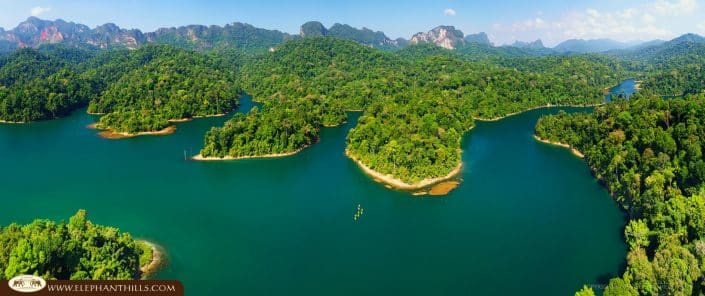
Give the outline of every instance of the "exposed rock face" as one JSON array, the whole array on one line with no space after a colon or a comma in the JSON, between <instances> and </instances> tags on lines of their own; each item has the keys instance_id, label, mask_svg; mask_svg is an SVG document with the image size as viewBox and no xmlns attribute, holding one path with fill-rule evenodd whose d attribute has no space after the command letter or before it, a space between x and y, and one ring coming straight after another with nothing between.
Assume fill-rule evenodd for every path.
<instances>
[{"instance_id":1,"label":"exposed rock face","mask_svg":"<svg viewBox=\"0 0 705 296\"><path fill-rule=\"evenodd\" d=\"M19 47L28 47L46 43L57 43L72 40L79 40L91 30L86 26L73 23L69 23L62 20L50 21L41 20L35 17L31 17L19 24L15 29L8 31L0 31L0 41L4 41L16 44Z\"/></svg>"},{"instance_id":2,"label":"exposed rock face","mask_svg":"<svg viewBox=\"0 0 705 296\"><path fill-rule=\"evenodd\" d=\"M456 49L457 47L465 44L464 35L460 30L456 30L454 26L440 26L430 30L432 31L418 33L413 36L410 41L410 44L416 44L425 42L432 43L447 49Z\"/></svg>"},{"instance_id":3,"label":"exposed rock face","mask_svg":"<svg viewBox=\"0 0 705 296\"><path fill-rule=\"evenodd\" d=\"M101 48L107 48L120 46L133 49L147 42L146 39L142 32L138 30L129 30L123 29L112 23L107 23L92 30L88 38L83 42Z\"/></svg>"}]
</instances>

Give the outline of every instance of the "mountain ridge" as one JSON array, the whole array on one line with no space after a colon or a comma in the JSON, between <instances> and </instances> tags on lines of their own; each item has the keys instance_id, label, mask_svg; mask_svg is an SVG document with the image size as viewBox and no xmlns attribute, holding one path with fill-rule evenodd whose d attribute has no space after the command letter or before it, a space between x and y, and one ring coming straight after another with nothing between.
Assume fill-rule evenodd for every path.
<instances>
[{"instance_id":1,"label":"mountain ridge","mask_svg":"<svg viewBox=\"0 0 705 296\"><path fill-rule=\"evenodd\" d=\"M113 23L107 23L91 28L85 25L59 19L53 20L45 20L35 17L30 17L12 29L0 28L0 52L8 52L18 48L31 47L36 48L42 45L62 43L77 46L87 46L101 49L116 48L135 49L143 45L152 43L169 44L195 50L205 50L235 47L244 49L263 50L271 49L289 40L314 36L326 36L355 41L366 46L386 50L397 50L409 45L428 43L453 50L465 47L487 46L497 48L490 40L487 34L483 32L467 35L453 26L438 26L428 31L416 33L409 39L402 38L392 39L383 32L369 29L365 27L357 28L346 24L336 23L328 28L316 21L305 22L301 27L299 34L291 34L276 30L262 29L246 23L236 22L224 25L193 25L159 28L151 32L144 32L138 29L125 29ZM705 43L705 37L690 32L668 41L656 40L642 42L622 42L609 39L568 39L551 48L545 47L541 39L531 42L516 41L512 44L499 47L515 47L523 50L553 52L560 54L602 53L618 50L643 49L664 44L680 43L684 42Z\"/></svg>"}]
</instances>

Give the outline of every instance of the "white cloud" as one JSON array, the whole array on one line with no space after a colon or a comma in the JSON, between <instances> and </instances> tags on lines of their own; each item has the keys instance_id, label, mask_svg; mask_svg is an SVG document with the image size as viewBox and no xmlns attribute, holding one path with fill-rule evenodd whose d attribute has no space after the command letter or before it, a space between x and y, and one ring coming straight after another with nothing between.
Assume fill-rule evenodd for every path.
<instances>
[{"instance_id":1,"label":"white cloud","mask_svg":"<svg viewBox=\"0 0 705 296\"><path fill-rule=\"evenodd\" d=\"M456 11L454 9L448 8L444 10L444 15L447 16L454 16L456 15Z\"/></svg>"},{"instance_id":2,"label":"white cloud","mask_svg":"<svg viewBox=\"0 0 705 296\"><path fill-rule=\"evenodd\" d=\"M536 13L534 17L509 23L496 23L492 25L492 32L501 38L497 42L501 44L512 43L515 35L522 40L534 40L540 37L547 45L556 44L566 39L579 38L585 39L608 38L624 41L636 40L669 39L681 34L697 30L705 34L705 24L699 16L703 13L698 0L649 0L631 7L624 7L620 9L603 10L592 8L581 10L565 11L556 16Z\"/></svg>"},{"instance_id":3,"label":"white cloud","mask_svg":"<svg viewBox=\"0 0 705 296\"><path fill-rule=\"evenodd\" d=\"M693 13L698 7L697 0L679 0L673 1L661 0L657 0L652 6L654 11L659 14L664 15L678 16Z\"/></svg>"},{"instance_id":4,"label":"white cloud","mask_svg":"<svg viewBox=\"0 0 705 296\"><path fill-rule=\"evenodd\" d=\"M31 16L35 16L35 17L50 11L51 9L51 7L46 7L36 6L38 7L33 7L30 11Z\"/></svg>"},{"instance_id":5,"label":"white cloud","mask_svg":"<svg viewBox=\"0 0 705 296\"><path fill-rule=\"evenodd\" d=\"M697 25L697 29L698 29L700 34L705 34L705 21L702 22Z\"/></svg>"},{"instance_id":6,"label":"white cloud","mask_svg":"<svg viewBox=\"0 0 705 296\"><path fill-rule=\"evenodd\" d=\"M656 20L656 18L652 15L649 13L645 13L642 17L642 21L649 24L654 23Z\"/></svg>"}]
</instances>

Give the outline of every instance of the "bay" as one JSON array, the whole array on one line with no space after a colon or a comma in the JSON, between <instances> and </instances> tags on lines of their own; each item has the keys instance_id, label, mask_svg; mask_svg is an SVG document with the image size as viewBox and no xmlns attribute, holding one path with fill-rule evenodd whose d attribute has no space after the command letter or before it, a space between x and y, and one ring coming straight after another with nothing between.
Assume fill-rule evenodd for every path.
<instances>
[{"instance_id":1,"label":"bay","mask_svg":"<svg viewBox=\"0 0 705 296\"><path fill-rule=\"evenodd\" d=\"M593 178L584 162L564 149L537 142L532 137L534 124L541 115L555 113L562 109L571 112L590 112L590 108L549 108L530 111L495 122L481 122L463 138L462 185L445 197L412 197L409 193L388 189L368 178L344 153L346 132L355 125L358 114L353 112L347 125L323 129L320 142L296 155L284 158L213 162L193 162L184 157L198 153L206 130L222 124L228 117L200 119L180 124L174 135L113 140L102 139L86 126L97 119L81 110L64 119L19 125L0 125L0 202L7 206L0 207L0 224L28 223L36 218L65 219L84 208L95 223L114 226L164 247L169 263L156 277L183 281L187 295L219 295L223 289L234 295L570 295L584 284L598 285L621 273L626 251L621 235L626 219L604 188ZM359 205L365 210L358 220L353 219ZM253 104L245 97L243 111Z\"/></svg>"}]
</instances>

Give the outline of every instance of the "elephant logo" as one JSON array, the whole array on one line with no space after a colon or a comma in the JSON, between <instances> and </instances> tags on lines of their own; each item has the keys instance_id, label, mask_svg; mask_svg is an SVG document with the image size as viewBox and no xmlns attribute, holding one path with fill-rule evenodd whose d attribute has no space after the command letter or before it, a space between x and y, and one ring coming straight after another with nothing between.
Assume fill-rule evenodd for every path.
<instances>
[{"instance_id":1,"label":"elephant logo","mask_svg":"<svg viewBox=\"0 0 705 296\"><path fill-rule=\"evenodd\" d=\"M23 293L31 293L40 291L46 287L46 281L39 277L32 275L21 275L13 278L8 281L8 285L12 290Z\"/></svg>"}]
</instances>

